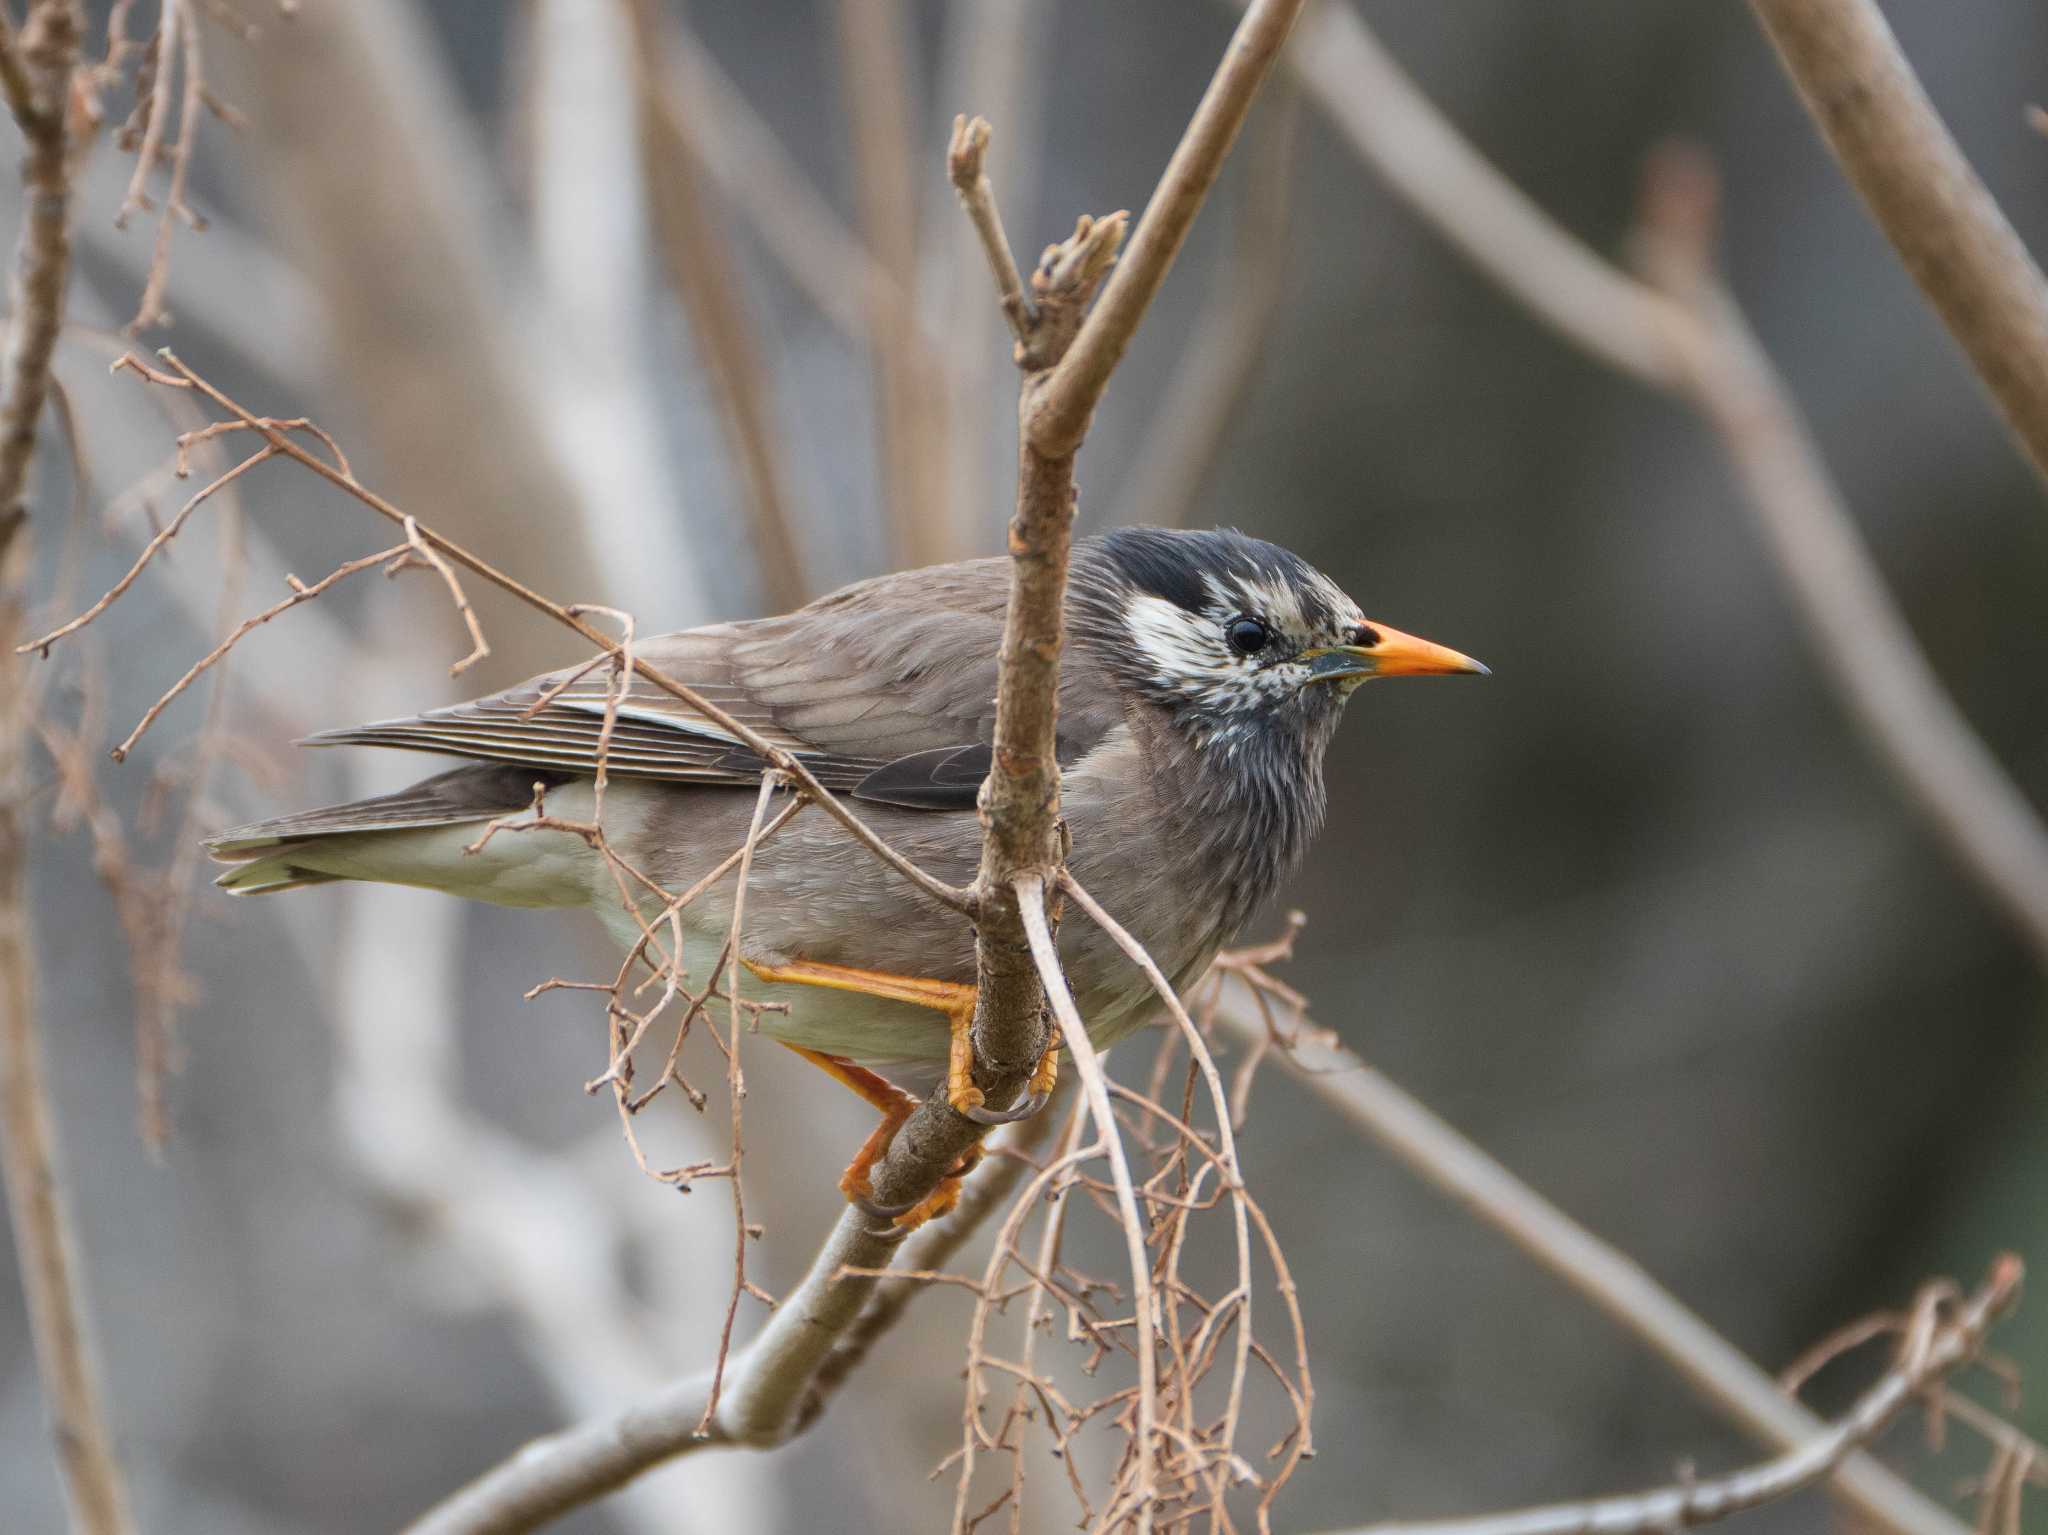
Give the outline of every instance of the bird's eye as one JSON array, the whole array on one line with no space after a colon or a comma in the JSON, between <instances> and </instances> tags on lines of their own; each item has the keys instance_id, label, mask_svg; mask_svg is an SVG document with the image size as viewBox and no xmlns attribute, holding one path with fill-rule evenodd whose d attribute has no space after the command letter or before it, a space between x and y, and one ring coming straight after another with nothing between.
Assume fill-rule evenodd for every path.
<instances>
[{"instance_id":1,"label":"bird's eye","mask_svg":"<svg viewBox=\"0 0 2048 1535\"><path fill-rule=\"evenodd\" d=\"M1232 650L1241 656L1251 656L1264 649L1270 641L1270 633L1266 626L1255 618L1239 617L1231 622L1227 628L1225 637Z\"/></svg>"}]
</instances>

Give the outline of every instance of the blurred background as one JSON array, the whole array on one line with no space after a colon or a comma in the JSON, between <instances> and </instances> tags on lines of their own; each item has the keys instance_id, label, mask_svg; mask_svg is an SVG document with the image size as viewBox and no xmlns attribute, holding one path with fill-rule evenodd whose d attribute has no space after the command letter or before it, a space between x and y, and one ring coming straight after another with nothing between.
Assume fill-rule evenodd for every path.
<instances>
[{"instance_id":1,"label":"blurred background","mask_svg":"<svg viewBox=\"0 0 2048 1535\"><path fill-rule=\"evenodd\" d=\"M2039 969L1898 794L1819 673L1716 446L1692 415L1589 362L1472 274L1286 88L1269 93L1112 389L1081 461L1085 527L1140 517L1237 526L1296 548L1382 618L1485 658L1486 686L1369 689L1333 751L1331 828L1285 901L1310 917L1291 978L1346 1041L1668 1285L1765 1367L1938 1271L1972 1279L2001 1246L2048 1265L2048 1037ZM203 23L207 84L249 122L200 126L191 197L212 227L173 233L164 342L253 409L325 424L371 486L555 596L631 608L645 633L770 610L893 566L998 550L1014 479L1014 372L981 264L942 172L954 112L994 119L993 177L1024 260L1087 213L1141 207L1229 35L1228 8L1182 0L707 5L625 9L583 0L493 6L309 0L292 21L242 0L258 35ZM45 830L32 862L47 1039L115 1423L147 1529L243 1535L392 1528L529 1437L709 1361L730 1270L731 1213L721 1184L681 1197L634 1172L607 1101L580 1091L605 1060L597 1011L570 995L520 1001L538 980L610 970L580 921L337 886L249 904L195 893L168 1149L154 1160L136 1131L132 989L112 906L77 830ZM1743 8L1611 0L1370 3L1361 12L1437 101L1538 202L1601 251L1621 250L1645 150L1673 133L1700 141L1723 167L1728 279L1797 395L1912 627L1965 714L2036 805L2048 802L2048 526L2039 491L1944 334L1841 180ZM1324 1446L1281 1503L1283 1529L1472 1511L1649 1484L1750 1454L1661 1365L1273 1073L1262 1078L1243 1153L1303 1285ZM695 1457L562 1529L758 1532L939 1527L952 1491L921 1476L956 1441L963 1300L934 1294L811 1432L778 1454ZM393 786L431 767L292 752L295 735L447 701L461 639L438 590L369 579L256 635L232 665L229 753L204 806L216 825ZM53 681L50 708L106 746L240 614L382 541L365 512L298 470L268 464L98 627L96 660ZM91 476L79 569L46 537L40 591L100 592L188 490L157 480L180 422L108 365L142 286L154 221L110 227L132 161L102 145L81 192L74 334L59 353ZM2032 245L2048 244L2048 145L2022 116L2048 87L2048 9L1896 0L1885 8L1955 134ZM779 1294L801 1275L866 1112L801 1064L759 1047L749 1069L756 1278ZM0 1520L23 1532L62 1526L14 1266L0 1263ZM458 685L467 696L579 657L565 634L476 594L497 653ZM102 789L130 820L201 727L191 694ZM1903 1431L1889 1449L1942 1497L1981 1457L1931 1458ZM674 1156L716 1154L724 1123L677 1112L659 1133ZM2000 1340L2048 1383L2039 1301ZM1032 1530L1071 1526L1054 1462L1042 1458ZM1755 1516L1752 1529L1809 1530L1832 1516L1812 1497ZM73 477L48 451L37 513L60 527ZM247 581L222 608L220 547L239 515Z\"/></svg>"}]
</instances>

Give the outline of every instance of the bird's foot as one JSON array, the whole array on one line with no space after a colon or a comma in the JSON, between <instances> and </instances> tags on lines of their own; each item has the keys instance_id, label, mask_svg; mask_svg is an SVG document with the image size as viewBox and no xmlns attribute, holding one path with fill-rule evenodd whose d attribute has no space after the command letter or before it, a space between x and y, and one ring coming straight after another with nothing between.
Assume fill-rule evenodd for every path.
<instances>
[{"instance_id":1,"label":"bird's foot","mask_svg":"<svg viewBox=\"0 0 2048 1535\"><path fill-rule=\"evenodd\" d=\"M874 1199L868 1166L850 1165L839 1186L848 1201L877 1224L878 1229L893 1229L904 1236L929 1221L949 1213L959 1204L964 1179L982 1159L983 1149L978 1143L969 1148L930 1194L921 1199L895 1205L884 1205Z\"/></svg>"},{"instance_id":2,"label":"bird's foot","mask_svg":"<svg viewBox=\"0 0 2048 1535\"><path fill-rule=\"evenodd\" d=\"M1063 1045L1060 1029L1055 1024L1049 1034L1047 1046L1027 1086L1025 1096L1006 1109L990 1109L984 1106L982 1096L969 1079L965 1083L973 1098L965 1103L954 1093L963 1072L958 1062L959 1053L956 1036L955 1061L949 1073L949 1098L956 1110L975 1123L991 1127L1031 1118L1043 1109L1057 1084L1059 1053Z\"/></svg>"}]
</instances>

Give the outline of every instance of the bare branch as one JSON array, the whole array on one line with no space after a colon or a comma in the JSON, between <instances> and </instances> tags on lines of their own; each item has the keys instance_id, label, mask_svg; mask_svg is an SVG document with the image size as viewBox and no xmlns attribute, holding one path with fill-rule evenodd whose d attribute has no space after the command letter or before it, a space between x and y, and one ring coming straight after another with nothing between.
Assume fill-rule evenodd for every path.
<instances>
[{"instance_id":1,"label":"bare branch","mask_svg":"<svg viewBox=\"0 0 2048 1535\"><path fill-rule=\"evenodd\" d=\"M999 306L1020 345L1028 341L1031 327L1031 308L1002 222L985 164L992 129L986 118L955 117L947 163L949 176L986 259L998 291Z\"/></svg>"},{"instance_id":2,"label":"bare branch","mask_svg":"<svg viewBox=\"0 0 2048 1535\"><path fill-rule=\"evenodd\" d=\"M125 761L137 742L171 703L207 671L219 663L250 632L296 606L319 597L345 578L405 556L409 546L402 544L345 563L309 586L288 576L291 594L239 623L231 633L191 667L147 709L132 731L109 752L115 762Z\"/></svg>"},{"instance_id":3,"label":"bare branch","mask_svg":"<svg viewBox=\"0 0 2048 1535\"><path fill-rule=\"evenodd\" d=\"M187 192L199 120L211 96L204 79L200 21L191 0L164 0L154 49L155 69L144 129L129 187L114 223L121 229L132 213L152 207L145 190L150 175L160 161L168 161L171 168L137 312L126 328L131 334L168 324L172 316L163 303L169 282L171 230L177 221L197 229L205 223L189 206ZM173 100L179 105L176 138L166 147L163 136Z\"/></svg>"},{"instance_id":4,"label":"bare branch","mask_svg":"<svg viewBox=\"0 0 2048 1535\"><path fill-rule=\"evenodd\" d=\"M422 539L415 519L408 515L403 522L408 550L440 576L472 642L472 650L449 666L449 676L457 677L490 654L491 648L486 640L475 612L454 572L445 559Z\"/></svg>"},{"instance_id":5,"label":"bare branch","mask_svg":"<svg viewBox=\"0 0 2048 1535\"><path fill-rule=\"evenodd\" d=\"M1924 294L1965 353L2040 475L2048 479L2048 281L1956 143L1921 85L1874 0L1750 0L1753 8L1838 161Z\"/></svg>"},{"instance_id":6,"label":"bare branch","mask_svg":"<svg viewBox=\"0 0 2048 1535\"><path fill-rule=\"evenodd\" d=\"M1285 287L1299 95L1292 89L1280 92L1252 128L1239 204L1232 222L1230 251L1211 283L1213 295L1175 365L1168 391L1155 410L1119 493L1115 522L1128 526L1184 526L1254 374Z\"/></svg>"},{"instance_id":7,"label":"bare branch","mask_svg":"<svg viewBox=\"0 0 2048 1535\"><path fill-rule=\"evenodd\" d=\"M1818 1438L1826 1426L1785 1394L1770 1375L1757 1367L1622 1252L1595 1236L1322 1029L1302 1015L1273 1052L1289 1075L1417 1176L1501 1234L1669 1364L1696 1394L1757 1439L1789 1452ZM1857 1452L1832 1469L1830 1491L1861 1518L1894 1535L1965 1535L1961 1524L1875 1461ZM1272 1026L1253 999L1227 994L1215 1011L1218 1026L1243 1045L1255 1047L1272 1040Z\"/></svg>"},{"instance_id":8,"label":"bare branch","mask_svg":"<svg viewBox=\"0 0 2048 1535\"><path fill-rule=\"evenodd\" d=\"M301 5L289 26L269 26L251 46L219 49L211 62L248 110L265 152L252 158L267 225L308 278L327 322L326 377L345 385L395 501L432 512L422 519L488 558L543 549L554 590L702 621L710 615L701 577L670 518L650 516L646 500L619 497L618 487L656 482L639 422L614 414L601 429L621 452L579 452L578 432L590 418L580 406L608 377L559 348L539 367L551 316L521 327L504 325L506 241L489 190L495 178L421 9L392 0L352 0L348 5ZM506 681L555 665L560 642L542 627L498 625L485 607L498 649L484 670Z\"/></svg>"},{"instance_id":9,"label":"bare branch","mask_svg":"<svg viewBox=\"0 0 2048 1535\"><path fill-rule=\"evenodd\" d=\"M265 447L217 476L184 502L176 513L150 538L129 568L108 591L73 619L19 647L21 652L36 651L47 655L49 647L90 624L129 589L166 545L180 533L196 510L243 475L271 457L273 449Z\"/></svg>"},{"instance_id":10,"label":"bare branch","mask_svg":"<svg viewBox=\"0 0 2048 1535\"><path fill-rule=\"evenodd\" d=\"M1764 1463L1728 1475L1630 1495L1460 1519L1368 1525L1354 1535L1658 1535L1715 1522L1788 1496L1822 1479L1853 1452L1873 1442L1908 1403L1976 1356L1990 1327L2017 1302L2022 1272L2020 1261L2009 1253L1996 1261L1980 1289L1947 1320L1931 1321L1927 1335L1905 1340L1892 1367L1838 1420L1804 1443Z\"/></svg>"},{"instance_id":11,"label":"bare branch","mask_svg":"<svg viewBox=\"0 0 2048 1535\"><path fill-rule=\"evenodd\" d=\"M1318 7L1291 59L1303 84L1368 163L1478 269L1591 356L1692 404L1719 433L1796 611L1815 642L1827 674L1919 813L1935 827L1959 867L1993 899L2044 963L2048 963L2048 830L1946 696L1884 584L1789 394L1725 293L1693 283L1681 302L1609 265L1556 225L1470 146L1390 59L1349 5Z\"/></svg>"},{"instance_id":12,"label":"bare branch","mask_svg":"<svg viewBox=\"0 0 2048 1535\"><path fill-rule=\"evenodd\" d=\"M1017 880L1017 903L1038 973L1074 1061L1088 1106L1111 1169L1117 1207L1129 1256L1139 1378L1135 1443L1139 1471L1129 1495L1141 1529L1148 1526L1157 1489L1158 1380L1155 1338L1158 1310L1153 1294L1151 1264L1146 1249L1146 1222L1141 1218L1129 1163L1110 1102L1104 1071L1066 984L1045 914L1045 889L1034 875ZM1103 1527L1115 1526L1115 1508L1103 1514Z\"/></svg>"},{"instance_id":13,"label":"bare branch","mask_svg":"<svg viewBox=\"0 0 2048 1535\"><path fill-rule=\"evenodd\" d=\"M742 1109L746 1094L740 1056L746 1019L738 979L743 943L745 905L755 849L762 835L770 802L781 783L775 775L764 773L737 870L730 927L725 956L725 985L730 1004L728 1037L725 1052L731 1121L730 1183L735 1227L734 1240L735 1277L722 1323L708 1396L702 1417L693 1432L698 1435L707 1433L718 1411L739 1301L747 1290L746 1259L748 1232L741 1166L743 1158Z\"/></svg>"},{"instance_id":14,"label":"bare branch","mask_svg":"<svg viewBox=\"0 0 2048 1535\"><path fill-rule=\"evenodd\" d=\"M1303 0L1253 0L1142 216L1130 248L1074 342L1034 402L1026 418L1026 434L1033 451L1048 458L1070 455L1078 448L1110 376L1172 264L1255 98L1303 6Z\"/></svg>"},{"instance_id":15,"label":"bare branch","mask_svg":"<svg viewBox=\"0 0 2048 1535\"><path fill-rule=\"evenodd\" d=\"M813 1421L875 1340L901 1317L910 1292L902 1278L883 1282L902 1243L901 1232L871 1232L857 1211L848 1210L822 1247L804 1281L785 1298L757 1338L730 1363L723 1401L706 1422L713 1391L712 1373L690 1377L613 1416L536 1440L409 1526L406 1535L501 1535L528 1530L617 1489L650 1467L703 1448L778 1444ZM945 1223L927 1227L910 1250L919 1269L944 1262L1007 1197L1027 1163L1004 1160L972 1181L962 1203Z\"/></svg>"}]
</instances>

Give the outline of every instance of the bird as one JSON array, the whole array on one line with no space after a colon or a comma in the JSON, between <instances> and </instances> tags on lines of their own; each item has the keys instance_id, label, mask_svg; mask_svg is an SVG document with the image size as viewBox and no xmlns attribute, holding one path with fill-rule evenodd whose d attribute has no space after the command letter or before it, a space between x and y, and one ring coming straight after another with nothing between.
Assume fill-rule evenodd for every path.
<instances>
[{"instance_id":1,"label":"bird","mask_svg":"<svg viewBox=\"0 0 2048 1535\"><path fill-rule=\"evenodd\" d=\"M1471 657L1368 619L1332 579L1283 547L1234 530L1123 528L1074 543L1056 713L1062 801L1074 877L1141 942L1177 989L1193 983L1302 859L1326 819L1325 750L1353 692L1373 677L1486 674ZM525 821L580 822L596 812L597 767L610 702L602 813L606 843L667 892L690 888L746 842L772 763L752 746L643 678L586 663L466 703L313 735L303 745L402 748L466 761L399 792L258 822L209 839L225 891L252 896L353 879L416 886L512 907L587 908L628 948L644 941L643 920L588 837ZM975 803L989 768L1010 561L998 556L896 573L853 583L788 614L715 624L638 641L633 652L794 757L906 858L955 886L973 880L983 841ZM1058 1074L1055 1040L1019 1108L988 1110L967 1071L975 994L974 934L965 919L914 890L829 816L800 814L753 850L742 921L740 989L764 1034L818 1065L867 1100L882 1117L839 1181L848 1200L906 1228L951 1209L964 1166L914 1208L876 1205L869 1173L912 1108L943 1079L954 1108L988 1124L1039 1108ZM1155 1003L1145 976L1093 924L1062 925L1060 962L1091 1041L1104 1050L1147 1020ZM701 978L717 968L731 929L734 881L715 883L681 912L683 970Z\"/></svg>"}]
</instances>

